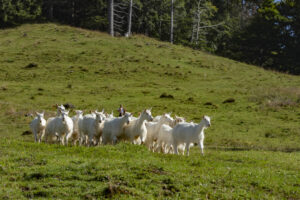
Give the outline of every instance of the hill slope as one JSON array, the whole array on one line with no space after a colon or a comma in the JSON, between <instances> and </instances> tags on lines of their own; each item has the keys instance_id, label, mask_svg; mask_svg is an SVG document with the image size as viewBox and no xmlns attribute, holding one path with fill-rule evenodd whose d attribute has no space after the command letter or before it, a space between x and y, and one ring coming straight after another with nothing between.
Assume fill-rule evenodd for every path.
<instances>
[{"instance_id":1,"label":"hill slope","mask_svg":"<svg viewBox=\"0 0 300 200\"><path fill-rule=\"evenodd\" d=\"M138 198L142 196L146 198L248 198L299 198L300 192L296 189L300 184L299 169L300 153L283 153L270 151L299 151L300 135L299 121L300 117L300 78L265 70L180 46L172 45L141 36L129 38L112 38L105 34L52 24L40 24L38 25L26 25L13 29L0 30L0 102L1 112L0 135L2 139L0 147L0 171L3 175L1 197L18 198L75 196L79 198L98 198L111 195L116 198ZM212 127L206 130L207 157L200 157L198 149L194 148L189 158L150 153L143 147L139 147L128 144L120 144L114 147L98 147L94 148L74 147L61 147L54 145L34 145L32 136L20 136L26 130L31 119L23 114L45 109L48 117L56 113L53 104L71 102L78 108L86 111L104 108L108 111L115 110L121 102L127 109L135 114L148 107L153 107L153 115L171 111L197 123L204 114L212 117ZM261 150L259 151L229 151L240 150Z\"/></svg>"}]
</instances>

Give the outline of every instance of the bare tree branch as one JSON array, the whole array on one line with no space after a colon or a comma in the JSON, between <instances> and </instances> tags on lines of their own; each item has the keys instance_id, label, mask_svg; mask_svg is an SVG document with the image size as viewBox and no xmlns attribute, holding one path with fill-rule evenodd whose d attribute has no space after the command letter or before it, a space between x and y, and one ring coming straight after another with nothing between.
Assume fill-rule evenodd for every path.
<instances>
[{"instance_id":1,"label":"bare tree branch","mask_svg":"<svg viewBox=\"0 0 300 200\"><path fill-rule=\"evenodd\" d=\"M108 13L110 14L108 14L109 18L109 32L111 36L114 36L114 0L109 0L109 4L108 9L109 9Z\"/></svg>"}]
</instances>

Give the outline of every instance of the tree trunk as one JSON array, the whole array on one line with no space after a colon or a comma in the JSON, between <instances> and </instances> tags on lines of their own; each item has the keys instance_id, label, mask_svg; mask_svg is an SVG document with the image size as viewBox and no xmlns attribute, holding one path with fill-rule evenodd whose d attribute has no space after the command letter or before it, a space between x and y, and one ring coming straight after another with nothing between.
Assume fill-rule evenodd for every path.
<instances>
[{"instance_id":1,"label":"tree trunk","mask_svg":"<svg viewBox=\"0 0 300 200\"><path fill-rule=\"evenodd\" d=\"M194 23L192 27L191 41L189 42L193 43L194 39L194 35L195 29Z\"/></svg>"},{"instance_id":2,"label":"tree trunk","mask_svg":"<svg viewBox=\"0 0 300 200\"><path fill-rule=\"evenodd\" d=\"M109 28L109 33L113 38L114 34L114 0L109 0L108 12Z\"/></svg>"},{"instance_id":3,"label":"tree trunk","mask_svg":"<svg viewBox=\"0 0 300 200\"><path fill-rule=\"evenodd\" d=\"M198 44L199 38L200 25L201 19L201 9L200 11L201 0L198 1L197 16L197 21L196 36L196 44Z\"/></svg>"},{"instance_id":4,"label":"tree trunk","mask_svg":"<svg viewBox=\"0 0 300 200\"><path fill-rule=\"evenodd\" d=\"M73 0L72 3L72 24L75 25L75 0Z\"/></svg>"},{"instance_id":5,"label":"tree trunk","mask_svg":"<svg viewBox=\"0 0 300 200\"><path fill-rule=\"evenodd\" d=\"M129 10L128 21L128 25L127 36L130 37L131 36L131 32L132 20L132 12L133 0L130 0Z\"/></svg>"},{"instance_id":6,"label":"tree trunk","mask_svg":"<svg viewBox=\"0 0 300 200\"><path fill-rule=\"evenodd\" d=\"M241 0L241 6L240 21L240 25L243 29L244 25L244 0Z\"/></svg>"},{"instance_id":7,"label":"tree trunk","mask_svg":"<svg viewBox=\"0 0 300 200\"><path fill-rule=\"evenodd\" d=\"M4 22L6 21L5 18L6 20L5 11L3 0L0 0L0 28L3 28L4 26Z\"/></svg>"},{"instance_id":8,"label":"tree trunk","mask_svg":"<svg viewBox=\"0 0 300 200\"><path fill-rule=\"evenodd\" d=\"M174 0L171 0L171 19L170 34L170 41L173 45L173 36L174 22Z\"/></svg>"},{"instance_id":9,"label":"tree trunk","mask_svg":"<svg viewBox=\"0 0 300 200\"><path fill-rule=\"evenodd\" d=\"M53 21L53 0L50 0L49 3L49 17L50 21Z\"/></svg>"},{"instance_id":10,"label":"tree trunk","mask_svg":"<svg viewBox=\"0 0 300 200\"><path fill-rule=\"evenodd\" d=\"M162 38L162 5L160 2L159 13L159 36L161 40Z\"/></svg>"}]
</instances>

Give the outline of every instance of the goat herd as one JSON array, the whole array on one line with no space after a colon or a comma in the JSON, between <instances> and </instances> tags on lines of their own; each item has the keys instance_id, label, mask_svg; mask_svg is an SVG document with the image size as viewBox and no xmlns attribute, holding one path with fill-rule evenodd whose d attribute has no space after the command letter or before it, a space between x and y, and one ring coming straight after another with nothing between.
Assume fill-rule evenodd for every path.
<instances>
[{"instance_id":1,"label":"goat herd","mask_svg":"<svg viewBox=\"0 0 300 200\"><path fill-rule=\"evenodd\" d=\"M175 116L174 120L170 115L171 113L161 115L153 118L151 114L151 109L143 110L138 118L127 112L122 117L115 117L111 114L96 111L83 116L83 112L79 110L76 111L76 115L71 118L68 116L68 112L63 105L57 107L57 117L48 118L47 122L44 117L44 113L36 113L37 115L29 125L35 137L35 142L41 142L42 140L46 142L52 142L57 141L64 145L68 145L71 140L75 146L76 144L89 146L103 144L115 144L121 140L130 142L139 145L144 144L152 151L167 153L173 153L177 154L180 149L183 155L185 151L189 156L189 148L197 142L203 155L204 129L210 127L210 117L204 116L199 124L191 122L189 123L185 122L184 118Z\"/></svg>"}]
</instances>

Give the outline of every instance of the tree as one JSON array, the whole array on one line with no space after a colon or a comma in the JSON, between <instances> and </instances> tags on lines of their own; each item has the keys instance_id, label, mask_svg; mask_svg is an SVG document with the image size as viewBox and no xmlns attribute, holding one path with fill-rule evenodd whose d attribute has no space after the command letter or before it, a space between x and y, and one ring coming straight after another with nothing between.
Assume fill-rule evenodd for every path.
<instances>
[{"instance_id":1,"label":"tree","mask_svg":"<svg viewBox=\"0 0 300 200\"><path fill-rule=\"evenodd\" d=\"M3 28L5 23L4 20L5 15L4 10L4 5L3 0L0 0L0 28Z\"/></svg>"},{"instance_id":2,"label":"tree","mask_svg":"<svg viewBox=\"0 0 300 200\"><path fill-rule=\"evenodd\" d=\"M215 28L223 24L224 23L212 24L212 23L211 19L217 11L217 8L208 1L204 0L198 0L194 10L194 15L192 28L191 39L191 43L196 45L197 47L201 39L204 44L201 45L204 46L206 42L207 44L207 39L208 30L206 29Z\"/></svg>"},{"instance_id":3,"label":"tree","mask_svg":"<svg viewBox=\"0 0 300 200\"><path fill-rule=\"evenodd\" d=\"M53 21L54 17L53 16L54 2L55 4L54 0L44 0L44 1L43 5L46 16L50 21ZM48 14L47 12L48 10Z\"/></svg>"},{"instance_id":4,"label":"tree","mask_svg":"<svg viewBox=\"0 0 300 200\"><path fill-rule=\"evenodd\" d=\"M1 0L0 3L0 15L1 19L0 20L1 24L0 26L3 27L15 26L24 23L33 22L41 20L42 16L42 10L41 8L42 4L41 0L17 0L13 1L9 0Z\"/></svg>"},{"instance_id":5,"label":"tree","mask_svg":"<svg viewBox=\"0 0 300 200\"><path fill-rule=\"evenodd\" d=\"M279 24L281 28L281 41L280 41L282 52L281 58L278 61L278 65L281 66L281 69L295 74L300 74L300 56L299 58L300 52L300 2L296 0L286 0L280 2L277 7L279 11L287 20L281 20Z\"/></svg>"},{"instance_id":6,"label":"tree","mask_svg":"<svg viewBox=\"0 0 300 200\"><path fill-rule=\"evenodd\" d=\"M114 34L114 0L109 0L108 13L109 29L109 33L113 38Z\"/></svg>"},{"instance_id":7,"label":"tree","mask_svg":"<svg viewBox=\"0 0 300 200\"><path fill-rule=\"evenodd\" d=\"M171 18L170 25L171 23L170 28L170 41L173 45L173 37L174 23L174 0L171 0Z\"/></svg>"},{"instance_id":8,"label":"tree","mask_svg":"<svg viewBox=\"0 0 300 200\"><path fill-rule=\"evenodd\" d=\"M127 33L127 37L131 36L132 21L132 14L133 4L133 0L130 0L129 6L128 19L128 24Z\"/></svg>"},{"instance_id":9,"label":"tree","mask_svg":"<svg viewBox=\"0 0 300 200\"><path fill-rule=\"evenodd\" d=\"M129 36L134 32L143 34L173 43L182 44L239 60L269 68L300 74L300 0L283 0L279 1L271 0L150 0L91 0L87 1L77 0L0 0L0 27L4 28L30 22L51 21L96 30L107 30L111 36L118 34Z\"/></svg>"},{"instance_id":10,"label":"tree","mask_svg":"<svg viewBox=\"0 0 300 200\"><path fill-rule=\"evenodd\" d=\"M226 55L232 58L246 62L262 66L266 68L275 68L278 70L288 71L280 64L282 59L287 45L285 41L286 36L282 35L286 32L283 25L289 21L289 19L281 14L278 8L279 3L277 3L272 0L264 0L257 10L257 14L255 16L248 25L233 35L231 42L227 47L228 51Z\"/></svg>"}]
</instances>

